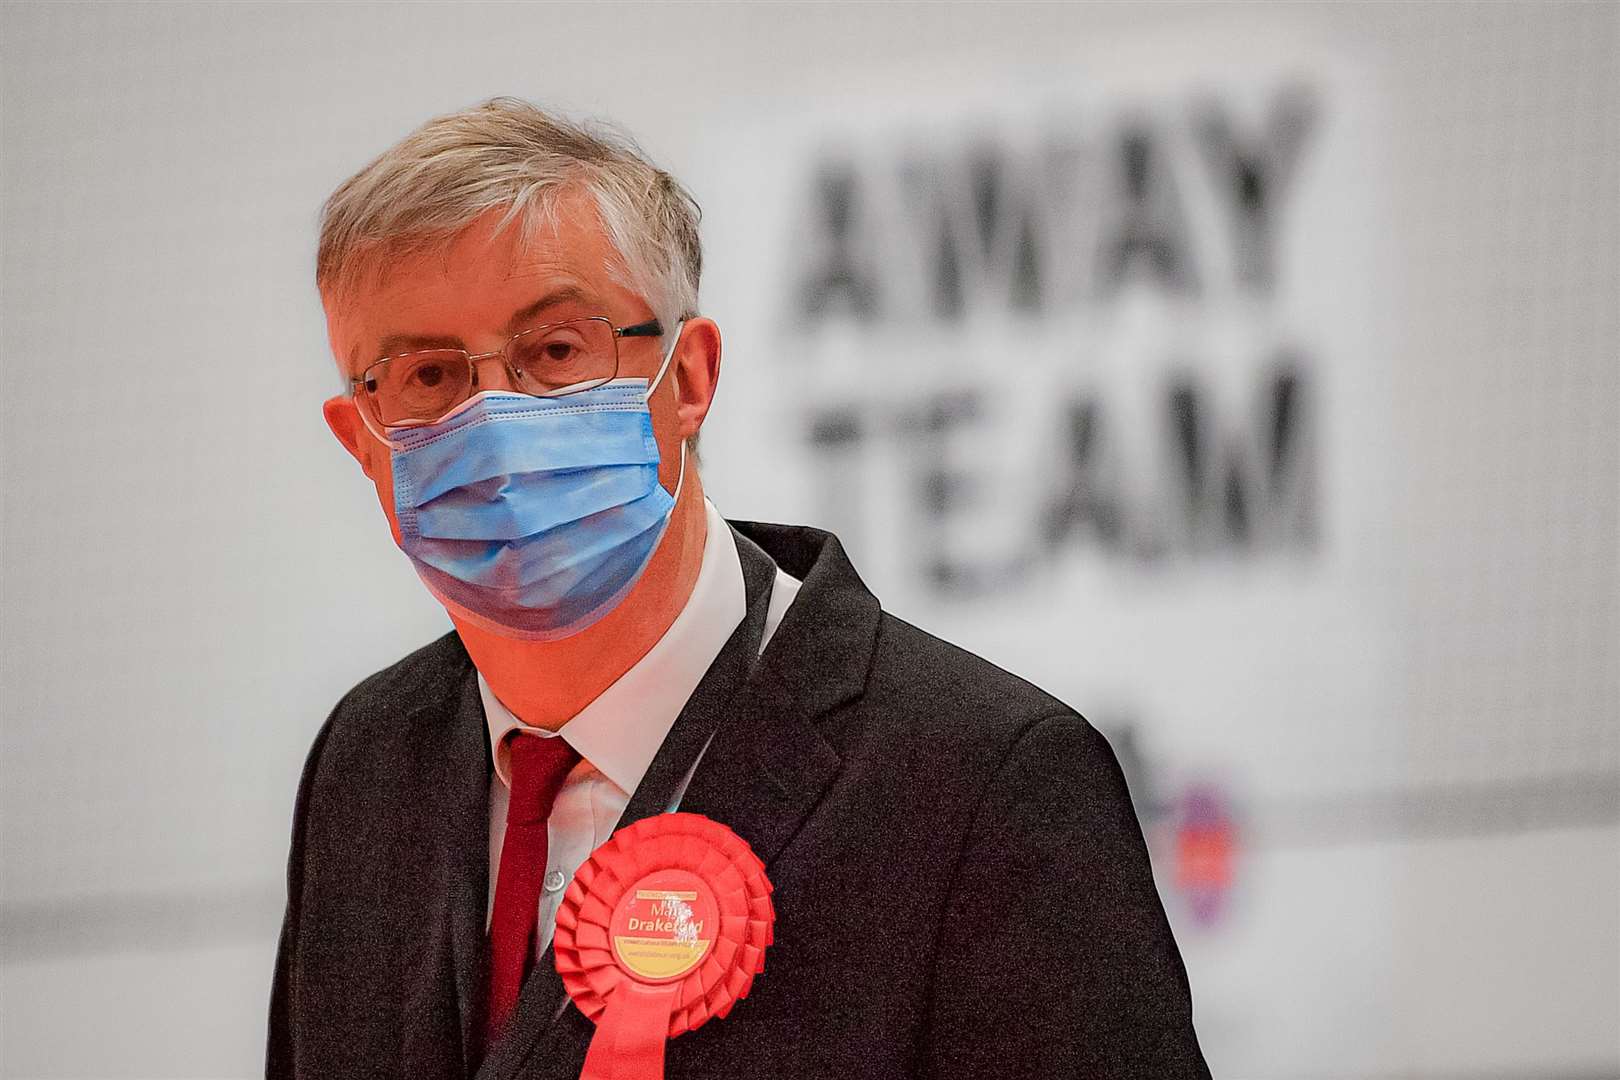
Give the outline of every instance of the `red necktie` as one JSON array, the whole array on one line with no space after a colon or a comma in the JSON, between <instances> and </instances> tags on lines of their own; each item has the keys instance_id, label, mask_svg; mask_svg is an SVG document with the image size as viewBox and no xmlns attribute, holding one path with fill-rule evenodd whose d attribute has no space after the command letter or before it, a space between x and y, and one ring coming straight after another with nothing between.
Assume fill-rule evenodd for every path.
<instances>
[{"instance_id":1,"label":"red necktie","mask_svg":"<svg viewBox=\"0 0 1620 1080\"><path fill-rule=\"evenodd\" d=\"M509 740L510 797L490 930L491 959L485 1017L485 1044L486 1048L506 1025L532 962L532 943L537 927L539 902L548 857L547 820L562 783L580 756L561 738L518 735Z\"/></svg>"}]
</instances>

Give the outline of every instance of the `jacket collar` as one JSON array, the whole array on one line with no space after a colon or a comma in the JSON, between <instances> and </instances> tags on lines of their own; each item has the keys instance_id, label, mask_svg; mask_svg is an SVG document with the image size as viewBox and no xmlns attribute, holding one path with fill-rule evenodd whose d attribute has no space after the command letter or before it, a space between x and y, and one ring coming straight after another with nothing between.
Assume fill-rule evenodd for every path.
<instances>
[{"instance_id":1,"label":"jacket collar","mask_svg":"<svg viewBox=\"0 0 1620 1080\"><path fill-rule=\"evenodd\" d=\"M811 527L732 521L733 529L762 548L785 572L804 583L761 658L755 681L770 684L777 693L791 701L803 717L810 721L857 697L865 688L876 640L881 605L861 580L834 534Z\"/></svg>"}]
</instances>

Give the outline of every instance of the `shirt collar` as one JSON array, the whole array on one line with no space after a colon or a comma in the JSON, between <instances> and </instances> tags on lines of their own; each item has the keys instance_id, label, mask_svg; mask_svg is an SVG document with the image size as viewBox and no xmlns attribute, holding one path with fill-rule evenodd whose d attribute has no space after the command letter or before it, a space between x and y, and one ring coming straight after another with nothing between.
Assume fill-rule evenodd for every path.
<instances>
[{"instance_id":1,"label":"shirt collar","mask_svg":"<svg viewBox=\"0 0 1620 1080\"><path fill-rule=\"evenodd\" d=\"M675 719L746 612L746 600L741 565L729 526L713 505L705 498L706 536L700 569L690 597L666 632L641 659L555 733L565 739L581 756L627 794L634 793ZM524 724L498 700L480 672L477 682L488 726L495 770L502 782L510 785L504 739L514 729L549 737L551 732Z\"/></svg>"}]
</instances>

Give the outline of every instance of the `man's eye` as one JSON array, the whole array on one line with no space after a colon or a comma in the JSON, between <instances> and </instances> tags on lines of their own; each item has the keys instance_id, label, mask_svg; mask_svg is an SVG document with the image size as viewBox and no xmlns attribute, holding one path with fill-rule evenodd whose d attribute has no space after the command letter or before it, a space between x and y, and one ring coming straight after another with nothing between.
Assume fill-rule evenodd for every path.
<instances>
[{"instance_id":1,"label":"man's eye","mask_svg":"<svg viewBox=\"0 0 1620 1080\"><path fill-rule=\"evenodd\" d=\"M412 373L412 380L422 386L430 388L437 386L443 380L445 373L443 367L438 364L423 364L415 369Z\"/></svg>"},{"instance_id":2,"label":"man's eye","mask_svg":"<svg viewBox=\"0 0 1620 1080\"><path fill-rule=\"evenodd\" d=\"M554 340L545 343L543 347L543 359L549 362L558 363L567 362L575 356L578 350L573 343L567 341Z\"/></svg>"}]
</instances>

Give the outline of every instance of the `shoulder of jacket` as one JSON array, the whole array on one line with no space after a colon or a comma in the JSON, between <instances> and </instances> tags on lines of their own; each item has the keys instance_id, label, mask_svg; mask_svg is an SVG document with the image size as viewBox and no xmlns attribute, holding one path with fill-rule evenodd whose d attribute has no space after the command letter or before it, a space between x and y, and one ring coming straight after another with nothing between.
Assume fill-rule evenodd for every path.
<instances>
[{"instance_id":1,"label":"shoulder of jacket","mask_svg":"<svg viewBox=\"0 0 1620 1080\"><path fill-rule=\"evenodd\" d=\"M884 611L880 621L877 646L865 696L870 719L886 729L901 728L949 741L975 743L988 749L996 745L1009 746L1040 722L1058 720L1090 728L1082 716L1061 700L1032 683L959 646L949 643Z\"/></svg>"},{"instance_id":2,"label":"shoulder of jacket","mask_svg":"<svg viewBox=\"0 0 1620 1080\"><path fill-rule=\"evenodd\" d=\"M456 633L452 631L360 681L335 705L329 722L340 732L357 727L370 727L374 723L396 725L403 716L427 707L453 709L472 664Z\"/></svg>"},{"instance_id":3,"label":"shoulder of jacket","mask_svg":"<svg viewBox=\"0 0 1620 1080\"><path fill-rule=\"evenodd\" d=\"M456 635L452 632L362 680L339 700L320 729L306 759L300 794L300 820L315 806L350 808L363 793L381 790L375 780L413 758L412 748L426 731L443 726L447 719L456 715L472 664Z\"/></svg>"}]
</instances>

